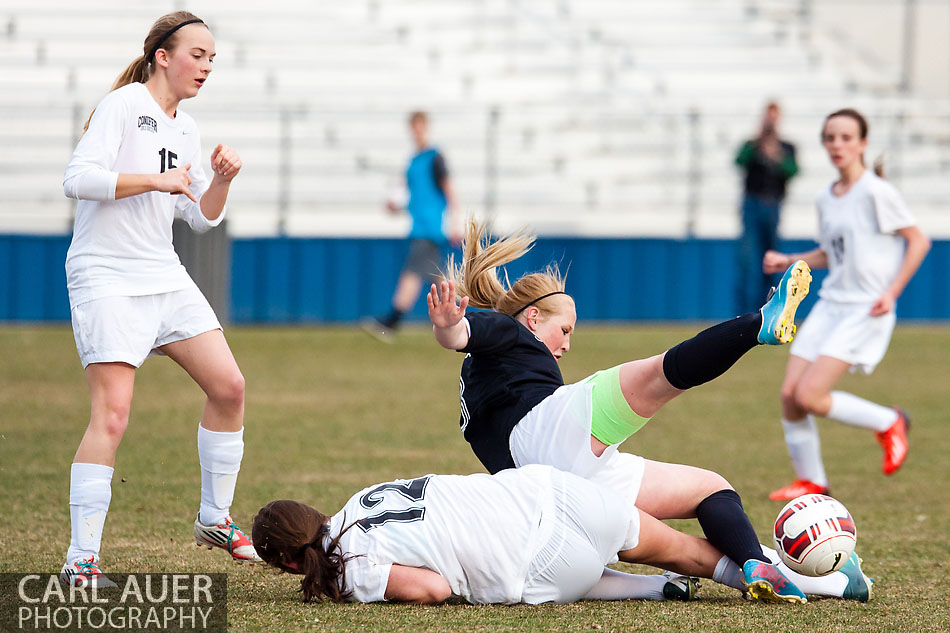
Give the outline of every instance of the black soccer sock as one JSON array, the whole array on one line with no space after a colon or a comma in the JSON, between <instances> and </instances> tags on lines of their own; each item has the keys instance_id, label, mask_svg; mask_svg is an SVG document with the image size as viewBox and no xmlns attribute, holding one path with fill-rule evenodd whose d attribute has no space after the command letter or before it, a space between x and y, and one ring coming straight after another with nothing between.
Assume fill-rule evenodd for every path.
<instances>
[{"instance_id":1,"label":"black soccer sock","mask_svg":"<svg viewBox=\"0 0 950 633\"><path fill-rule=\"evenodd\" d=\"M754 559L769 563L772 562L763 554L759 541L748 517L745 513L739 496L734 490L724 489L708 496L697 506L697 518L709 542L741 568L747 560Z\"/></svg>"},{"instance_id":2,"label":"black soccer sock","mask_svg":"<svg viewBox=\"0 0 950 633\"><path fill-rule=\"evenodd\" d=\"M380 322L387 328L392 329L396 329L404 316L404 312L394 308L390 314L384 319Z\"/></svg>"},{"instance_id":3,"label":"black soccer sock","mask_svg":"<svg viewBox=\"0 0 950 633\"><path fill-rule=\"evenodd\" d=\"M715 325L680 343L667 351L663 360L663 369L665 377L673 387L683 390L711 381L724 373L741 358L744 354L758 345L758 333L763 319L759 312L744 315Z\"/></svg>"}]
</instances>

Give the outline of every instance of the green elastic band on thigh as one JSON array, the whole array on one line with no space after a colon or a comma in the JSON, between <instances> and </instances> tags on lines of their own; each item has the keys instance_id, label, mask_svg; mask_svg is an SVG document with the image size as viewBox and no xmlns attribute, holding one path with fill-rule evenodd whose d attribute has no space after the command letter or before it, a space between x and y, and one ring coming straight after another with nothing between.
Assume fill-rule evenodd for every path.
<instances>
[{"instance_id":1,"label":"green elastic band on thigh","mask_svg":"<svg viewBox=\"0 0 950 633\"><path fill-rule=\"evenodd\" d=\"M620 384L620 365L610 369L598 372L584 381L593 385L591 431L592 435L600 441L608 445L619 444L642 428L649 420L633 412L622 392Z\"/></svg>"}]
</instances>

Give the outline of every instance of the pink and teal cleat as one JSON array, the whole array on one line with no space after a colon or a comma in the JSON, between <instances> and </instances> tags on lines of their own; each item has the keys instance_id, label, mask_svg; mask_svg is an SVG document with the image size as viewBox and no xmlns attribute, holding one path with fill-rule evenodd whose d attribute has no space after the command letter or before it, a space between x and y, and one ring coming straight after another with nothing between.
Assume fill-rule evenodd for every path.
<instances>
[{"instance_id":1,"label":"pink and teal cleat","mask_svg":"<svg viewBox=\"0 0 950 633\"><path fill-rule=\"evenodd\" d=\"M60 581L67 586L107 588L118 586L102 572L95 557L91 556L89 558L64 565L60 574Z\"/></svg>"},{"instance_id":2,"label":"pink and teal cleat","mask_svg":"<svg viewBox=\"0 0 950 633\"><path fill-rule=\"evenodd\" d=\"M255 564L263 562L257 553L250 538L232 521L230 517L226 517L223 523L215 525L203 525L197 517L194 524L194 536L196 545L205 547L209 550L216 547L226 550L235 562Z\"/></svg>"},{"instance_id":3,"label":"pink and teal cleat","mask_svg":"<svg viewBox=\"0 0 950 633\"><path fill-rule=\"evenodd\" d=\"M746 594L750 599L772 602L780 602L803 603L808 602L805 594L789 579L778 569L777 565L757 560L749 559L743 566L743 572L747 585Z\"/></svg>"}]
</instances>

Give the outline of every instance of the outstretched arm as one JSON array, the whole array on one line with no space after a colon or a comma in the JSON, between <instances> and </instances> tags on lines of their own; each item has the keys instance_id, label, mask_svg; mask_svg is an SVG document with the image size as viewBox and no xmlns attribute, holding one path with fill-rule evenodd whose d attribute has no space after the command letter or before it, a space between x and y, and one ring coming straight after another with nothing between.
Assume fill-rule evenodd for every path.
<instances>
[{"instance_id":1,"label":"outstretched arm","mask_svg":"<svg viewBox=\"0 0 950 633\"><path fill-rule=\"evenodd\" d=\"M827 254L822 248L817 248L807 252L794 254L787 254L772 250L767 251L763 258L763 272L769 274L783 272L797 260L804 260L812 270L827 268L828 264Z\"/></svg>"},{"instance_id":2,"label":"outstretched arm","mask_svg":"<svg viewBox=\"0 0 950 633\"><path fill-rule=\"evenodd\" d=\"M389 601L419 604L437 604L449 598L452 594L448 581L436 572L426 569L392 564L384 597Z\"/></svg>"},{"instance_id":3,"label":"outstretched arm","mask_svg":"<svg viewBox=\"0 0 950 633\"><path fill-rule=\"evenodd\" d=\"M454 350L461 350L468 344L469 336L468 330L462 321L469 299L464 296L457 305L455 299L455 284L451 281L442 281L438 289L435 283L431 285L427 298L429 317L433 324L433 333L438 343L447 349Z\"/></svg>"}]
</instances>

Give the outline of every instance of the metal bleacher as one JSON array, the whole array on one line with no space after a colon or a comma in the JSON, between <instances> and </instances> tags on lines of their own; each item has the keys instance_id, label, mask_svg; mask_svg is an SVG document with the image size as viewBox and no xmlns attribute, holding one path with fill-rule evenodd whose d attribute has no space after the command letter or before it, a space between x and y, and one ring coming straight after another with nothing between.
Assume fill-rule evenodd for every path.
<instances>
[{"instance_id":1,"label":"metal bleacher","mask_svg":"<svg viewBox=\"0 0 950 633\"><path fill-rule=\"evenodd\" d=\"M785 106L784 134L798 145L802 174L791 186L782 228L787 236L811 236L816 229L812 198L834 175L816 138L824 114L847 105L864 110L872 123L871 158L884 151L890 173L930 234L950 235L945 211L950 197L950 104L897 91L893 69L874 70L829 51L817 35L806 37L795 21L793 0L671 0L648 2L617 0L348 0L344 2L271 1L264 8L249 0L195 0L186 7L206 20L216 37L216 69L198 98L181 106L197 117L206 153L219 141L239 149L246 165L231 192L229 231L235 235L399 235L407 219L384 214L381 202L398 185L410 145L404 117L413 108L432 112L432 136L447 156L465 211L490 215L501 229L529 224L546 234L734 237L738 230L739 177L731 162L739 143L754 132L764 101L775 97ZM157 15L183 7L181 2L32 0L0 9L0 232L60 233L69 231L73 205L62 197L61 175L84 120L124 66L140 53L142 40Z\"/></svg>"}]
</instances>

